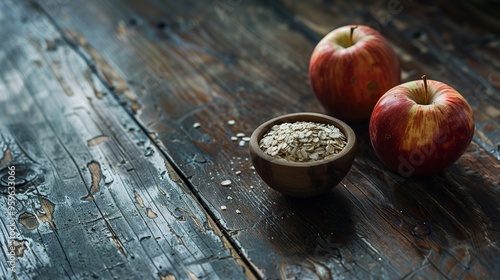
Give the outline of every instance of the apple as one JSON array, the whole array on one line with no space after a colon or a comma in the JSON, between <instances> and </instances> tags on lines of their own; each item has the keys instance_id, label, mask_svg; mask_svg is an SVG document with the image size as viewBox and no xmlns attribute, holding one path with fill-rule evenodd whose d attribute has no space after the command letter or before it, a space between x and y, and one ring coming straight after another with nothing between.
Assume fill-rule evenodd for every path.
<instances>
[{"instance_id":1,"label":"apple","mask_svg":"<svg viewBox=\"0 0 500 280\"><path fill-rule=\"evenodd\" d=\"M317 99L329 114L348 122L357 122L368 121L374 106L380 97L388 90L401 82L400 66L396 54L385 38L377 31L367 26L359 25L350 25L337 28L329 33L317 44L310 58L309 77L312 90Z\"/></svg>"},{"instance_id":2,"label":"apple","mask_svg":"<svg viewBox=\"0 0 500 280\"><path fill-rule=\"evenodd\" d=\"M412 175L431 175L440 172L454 163L465 151L470 143L474 133L474 116L471 108L462 95L449 85L435 80L427 80L424 74L421 80L407 82L392 88L383 95L375 106L369 124L369 132L371 144L377 156L385 166L405 177Z\"/></svg>"}]
</instances>

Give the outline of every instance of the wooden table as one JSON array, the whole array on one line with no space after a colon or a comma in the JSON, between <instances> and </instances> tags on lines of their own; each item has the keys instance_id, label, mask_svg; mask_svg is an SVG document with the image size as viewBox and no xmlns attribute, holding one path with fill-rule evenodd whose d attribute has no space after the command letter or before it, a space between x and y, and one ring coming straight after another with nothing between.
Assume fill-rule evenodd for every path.
<instances>
[{"instance_id":1,"label":"wooden table","mask_svg":"<svg viewBox=\"0 0 500 280\"><path fill-rule=\"evenodd\" d=\"M3 0L0 5L1 39L0 106L1 249L0 264L2 279L282 279L492 279L500 277L500 6L484 1L382 1L366 3L359 1L260 1L256 0L172 1L149 0L135 1ZM467 152L452 166L437 176L404 178L387 170L379 163L369 142L366 124L353 125L360 145L355 162L347 177L329 194L317 198L295 199L283 196L269 188L253 170L247 146L230 138L240 132L248 136L259 124L275 116L300 111L324 112L310 91L307 72L310 55L318 40L333 28L350 23L371 25L389 40L401 60L403 81L418 79L422 74L453 86L463 94L475 112L476 132ZM219 185L224 179L233 181L229 187ZM9 191L9 182L15 182L15 191Z\"/></svg>"}]
</instances>

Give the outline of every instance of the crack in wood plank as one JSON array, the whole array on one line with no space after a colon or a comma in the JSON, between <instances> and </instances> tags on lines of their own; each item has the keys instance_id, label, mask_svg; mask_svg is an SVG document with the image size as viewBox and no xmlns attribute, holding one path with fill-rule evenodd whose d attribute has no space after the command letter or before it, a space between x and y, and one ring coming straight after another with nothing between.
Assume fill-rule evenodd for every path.
<instances>
[{"instance_id":1,"label":"crack in wood plank","mask_svg":"<svg viewBox=\"0 0 500 280\"><path fill-rule=\"evenodd\" d=\"M92 161L87 164L87 168L89 169L91 176L91 184L88 195L80 199L82 200L89 201L94 199L93 195L99 191L100 189L100 183L102 179L102 174L101 167L99 163L95 161Z\"/></svg>"},{"instance_id":2,"label":"crack in wood plank","mask_svg":"<svg viewBox=\"0 0 500 280\"><path fill-rule=\"evenodd\" d=\"M143 208L145 207L142 199L139 194L135 191L134 190L134 195L135 199L142 209Z\"/></svg>"},{"instance_id":3,"label":"crack in wood plank","mask_svg":"<svg viewBox=\"0 0 500 280\"><path fill-rule=\"evenodd\" d=\"M206 231L202 224L193 214L186 210L182 208L178 207L176 210L183 213L187 214L193 221L202 232L205 233Z\"/></svg>"},{"instance_id":4,"label":"crack in wood plank","mask_svg":"<svg viewBox=\"0 0 500 280\"><path fill-rule=\"evenodd\" d=\"M167 195L165 191L160 187L158 186L157 188L161 195L166 196Z\"/></svg>"},{"instance_id":5,"label":"crack in wood plank","mask_svg":"<svg viewBox=\"0 0 500 280\"><path fill-rule=\"evenodd\" d=\"M104 221L109 232L110 232L112 240L114 241L120 252L121 253L122 253L126 258L127 254L123 245L123 244L111 226L108 221L104 218L103 219Z\"/></svg>"},{"instance_id":6,"label":"crack in wood plank","mask_svg":"<svg viewBox=\"0 0 500 280\"><path fill-rule=\"evenodd\" d=\"M88 140L87 142L87 146L90 147L98 145L105 142L109 141L109 137L105 135L99 135L95 137Z\"/></svg>"},{"instance_id":7,"label":"crack in wood plank","mask_svg":"<svg viewBox=\"0 0 500 280\"><path fill-rule=\"evenodd\" d=\"M226 235L224 234L215 221L211 216L208 216L207 219L208 224L208 228L212 230L217 236L219 236L224 245L230 252L234 260L242 267L247 278L252 280L259 279L264 279L264 272L259 268L248 258L242 259L242 258Z\"/></svg>"},{"instance_id":8,"label":"crack in wood plank","mask_svg":"<svg viewBox=\"0 0 500 280\"><path fill-rule=\"evenodd\" d=\"M12 156L10 148L7 148L3 155L3 157L0 161L0 166L6 165L6 164L12 160Z\"/></svg>"},{"instance_id":9,"label":"crack in wood plank","mask_svg":"<svg viewBox=\"0 0 500 280\"><path fill-rule=\"evenodd\" d=\"M167 225L170 230L176 237L179 243L179 245L180 245L184 246L184 242L181 236L176 232L172 226L173 225L168 224Z\"/></svg>"},{"instance_id":10,"label":"crack in wood plank","mask_svg":"<svg viewBox=\"0 0 500 280\"><path fill-rule=\"evenodd\" d=\"M89 69L87 69L84 74L85 78L92 89L97 99L103 99L105 95L106 94L102 91L98 90L96 86L92 77L92 71Z\"/></svg>"},{"instance_id":11,"label":"crack in wood plank","mask_svg":"<svg viewBox=\"0 0 500 280\"><path fill-rule=\"evenodd\" d=\"M103 78L108 87L118 95L122 94L130 101L131 109L136 114L142 107L136 93L130 89L129 83L124 79L121 76L114 68L110 66L100 53L95 50L88 42L82 34L72 30L63 30L63 37L75 47L79 47L89 54L98 72L99 76Z\"/></svg>"},{"instance_id":12,"label":"crack in wood plank","mask_svg":"<svg viewBox=\"0 0 500 280\"><path fill-rule=\"evenodd\" d=\"M32 44L38 51L41 56L48 66L52 73L67 96L74 96L74 93L68 84L67 84L60 71L61 66L60 62L56 63L50 63L47 58L44 51L43 51L42 47L39 42L32 38L29 38L29 40Z\"/></svg>"},{"instance_id":13,"label":"crack in wood plank","mask_svg":"<svg viewBox=\"0 0 500 280\"><path fill-rule=\"evenodd\" d=\"M53 219L53 215L55 208L55 204L50 201L47 199L39 195L38 198L41 206L41 210L36 208L33 204L32 206L39 220L43 222L47 222L50 226L51 230L57 234L57 230L56 225Z\"/></svg>"},{"instance_id":14,"label":"crack in wood plank","mask_svg":"<svg viewBox=\"0 0 500 280\"><path fill-rule=\"evenodd\" d=\"M174 182L181 185L182 184L184 183L182 179L172 166L168 161L166 158L164 161L167 172L170 179ZM162 151L167 154L166 151Z\"/></svg>"}]
</instances>

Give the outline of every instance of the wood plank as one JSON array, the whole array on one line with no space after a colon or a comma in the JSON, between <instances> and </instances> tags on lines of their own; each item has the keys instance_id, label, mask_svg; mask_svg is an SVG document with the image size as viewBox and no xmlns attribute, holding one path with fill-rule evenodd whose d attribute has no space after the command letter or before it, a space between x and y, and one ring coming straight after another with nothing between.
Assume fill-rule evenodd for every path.
<instances>
[{"instance_id":1,"label":"wood plank","mask_svg":"<svg viewBox=\"0 0 500 280\"><path fill-rule=\"evenodd\" d=\"M60 39L60 35L47 18L27 2L3 1L0 7L1 31L0 53L3 68L0 72L0 174L2 195L0 207L5 214L12 199L14 207L10 215L1 215L2 244L11 244L11 233L16 247L16 259L13 264L8 262L10 256L5 248L0 256L0 274L9 279L89 279L94 278L115 279L190 279L207 278L221 279L254 277L248 267L240 261L211 218L176 173L165 157L91 70L81 56L70 46ZM8 194L9 167L15 167L16 194Z\"/></svg>"},{"instance_id":2,"label":"wood plank","mask_svg":"<svg viewBox=\"0 0 500 280\"><path fill-rule=\"evenodd\" d=\"M173 1L128 1L119 6L110 1L71 2L60 6L57 14L44 7L59 26L66 31L66 39L73 42L109 85L114 87L117 97L127 103L130 110L174 163L205 206L210 210L228 238L237 245L242 255L260 271L265 278L390 278L487 278L500 272L496 262L499 256L499 162L481 147L487 147L477 134L467 153L451 168L439 175L428 178L404 178L389 172L380 165L369 145L366 125L355 126L360 148L353 168L346 178L334 191L323 197L301 200L284 197L269 189L252 170L246 146L241 147L229 138L239 132L249 135L257 125L273 116L296 111L323 111L310 93L307 78L308 59L320 31L304 34L303 26L291 24L292 20L262 2L244 1L222 7L218 2L187 1L180 5ZM413 54L420 58L417 46L388 37L412 59L404 66L426 71L433 67L413 59ZM370 15L361 3L354 2L347 8L338 7L338 20L344 21ZM437 72L451 84L459 84L462 77L472 81L476 76L445 67ZM477 119L497 125L479 106L474 109L482 118ZM487 95L485 104L498 104L495 95ZM221 187L219 183L227 178L233 181L231 187ZM478 131L486 135L484 139L496 139L478 125ZM402 18L403 23L409 24L413 18ZM230 119L237 120L235 125L226 124ZM202 124L199 128L192 127L195 122ZM221 210L220 205L228 206L226 211Z\"/></svg>"}]
</instances>

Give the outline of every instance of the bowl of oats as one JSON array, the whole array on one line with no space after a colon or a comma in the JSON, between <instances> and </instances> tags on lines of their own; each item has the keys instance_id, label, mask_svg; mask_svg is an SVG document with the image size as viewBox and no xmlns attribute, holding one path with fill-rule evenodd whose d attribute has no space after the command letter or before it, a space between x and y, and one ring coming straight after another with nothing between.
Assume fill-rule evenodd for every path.
<instances>
[{"instance_id":1,"label":"bowl of oats","mask_svg":"<svg viewBox=\"0 0 500 280\"><path fill-rule=\"evenodd\" d=\"M353 164L357 148L356 136L352 128L342 121L333 117L316 113L293 113L274 118L262 124L252 133L249 144L251 157L254 168L265 183L275 190L285 195L295 197L306 197L318 195L328 192L344 178Z\"/></svg>"}]
</instances>

